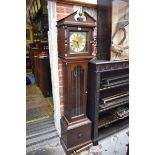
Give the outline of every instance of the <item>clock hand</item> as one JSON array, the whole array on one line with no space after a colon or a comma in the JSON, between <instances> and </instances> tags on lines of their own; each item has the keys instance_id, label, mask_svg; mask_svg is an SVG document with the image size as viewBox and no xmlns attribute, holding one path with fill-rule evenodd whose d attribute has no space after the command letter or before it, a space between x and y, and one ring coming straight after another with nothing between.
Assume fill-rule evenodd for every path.
<instances>
[{"instance_id":1,"label":"clock hand","mask_svg":"<svg viewBox=\"0 0 155 155\"><path fill-rule=\"evenodd\" d=\"M73 39L74 43L75 41L79 49L79 42L75 40L74 41Z\"/></svg>"},{"instance_id":2,"label":"clock hand","mask_svg":"<svg viewBox=\"0 0 155 155\"><path fill-rule=\"evenodd\" d=\"M74 42L78 42L79 41L73 40Z\"/></svg>"},{"instance_id":3,"label":"clock hand","mask_svg":"<svg viewBox=\"0 0 155 155\"><path fill-rule=\"evenodd\" d=\"M77 41L78 49L79 47L79 42Z\"/></svg>"}]
</instances>

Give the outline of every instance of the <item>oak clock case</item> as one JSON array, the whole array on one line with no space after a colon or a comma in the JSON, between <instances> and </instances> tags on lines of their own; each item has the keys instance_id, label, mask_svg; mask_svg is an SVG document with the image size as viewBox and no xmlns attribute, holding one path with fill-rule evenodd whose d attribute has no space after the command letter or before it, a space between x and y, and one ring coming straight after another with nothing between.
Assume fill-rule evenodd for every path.
<instances>
[{"instance_id":1,"label":"oak clock case","mask_svg":"<svg viewBox=\"0 0 155 155\"><path fill-rule=\"evenodd\" d=\"M91 127L92 123L91 122L86 115L87 97L87 82L88 62L94 57L92 56L93 50L93 33L95 26L95 21L89 14L85 12L81 13L81 14L77 11L63 19L58 21L57 25L58 31L58 50L59 58L61 58L63 66L64 103L64 115L61 119L61 142L64 149L67 154L70 154L79 149L90 144L91 144Z\"/></svg>"}]
</instances>

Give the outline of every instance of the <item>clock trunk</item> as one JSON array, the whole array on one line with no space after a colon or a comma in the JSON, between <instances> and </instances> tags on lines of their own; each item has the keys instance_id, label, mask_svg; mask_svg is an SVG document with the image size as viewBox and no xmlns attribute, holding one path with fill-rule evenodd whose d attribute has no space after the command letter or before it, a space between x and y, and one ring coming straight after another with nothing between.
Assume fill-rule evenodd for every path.
<instances>
[{"instance_id":1,"label":"clock trunk","mask_svg":"<svg viewBox=\"0 0 155 155\"><path fill-rule=\"evenodd\" d=\"M87 97L87 80L88 64L89 60L94 56L92 56L93 48L93 32L95 25L95 20L85 12L84 12L83 16L85 16L85 21L79 16L80 20L76 20L78 16L78 12L76 12L59 21L57 26L58 28L58 54L62 61L63 68L64 102L64 115L61 119L61 142L64 149L67 154L75 153L75 151L91 143L91 128L92 124L86 115ZM75 47L71 47L72 44Z\"/></svg>"}]
</instances>

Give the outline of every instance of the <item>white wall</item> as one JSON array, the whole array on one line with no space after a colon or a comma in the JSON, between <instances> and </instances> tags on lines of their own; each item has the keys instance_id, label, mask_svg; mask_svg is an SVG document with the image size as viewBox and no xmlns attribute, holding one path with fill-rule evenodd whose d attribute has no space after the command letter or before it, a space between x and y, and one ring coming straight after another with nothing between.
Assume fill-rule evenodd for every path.
<instances>
[{"instance_id":1,"label":"white wall","mask_svg":"<svg viewBox=\"0 0 155 155\"><path fill-rule=\"evenodd\" d=\"M59 135L61 134L60 121L61 116L60 107L60 102L59 89L59 85L58 68L58 58L57 41L57 35L56 18L56 2L54 2L48 1L47 7L48 11L48 15L49 29L48 34L49 48L50 62L51 70L52 88L53 95L54 109L54 116L55 126L57 130Z\"/></svg>"}]
</instances>

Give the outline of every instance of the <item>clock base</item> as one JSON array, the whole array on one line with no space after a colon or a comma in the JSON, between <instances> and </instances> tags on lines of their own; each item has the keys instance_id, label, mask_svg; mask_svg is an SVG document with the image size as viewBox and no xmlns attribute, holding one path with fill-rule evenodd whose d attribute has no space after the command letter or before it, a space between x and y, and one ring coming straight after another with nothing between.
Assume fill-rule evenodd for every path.
<instances>
[{"instance_id":1,"label":"clock base","mask_svg":"<svg viewBox=\"0 0 155 155\"><path fill-rule=\"evenodd\" d=\"M92 143L91 138L91 121L87 118L82 119L77 122L75 122L68 124L66 119L64 118L66 117L62 117L61 122L61 143L67 155L69 155L73 153L77 150L83 147Z\"/></svg>"}]
</instances>

